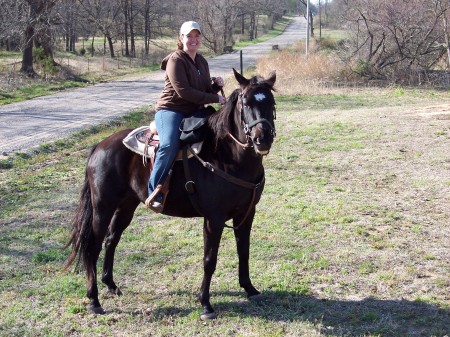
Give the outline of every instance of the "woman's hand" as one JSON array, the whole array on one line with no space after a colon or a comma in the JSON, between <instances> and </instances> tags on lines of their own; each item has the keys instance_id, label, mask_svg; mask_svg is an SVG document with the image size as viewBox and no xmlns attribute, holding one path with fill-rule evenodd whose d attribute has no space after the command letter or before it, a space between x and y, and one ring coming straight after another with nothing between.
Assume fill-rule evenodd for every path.
<instances>
[{"instance_id":1,"label":"woman's hand","mask_svg":"<svg viewBox=\"0 0 450 337\"><path fill-rule=\"evenodd\" d=\"M218 95L219 99L219 103L222 105L226 103L226 100L224 96Z\"/></svg>"},{"instance_id":2,"label":"woman's hand","mask_svg":"<svg viewBox=\"0 0 450 337\"><path fill-rule=\"evenodd\" d=\"M224 86L224 82L223 78L219 76L219 77L214 78L214 82L217 86L222 87Z\"/></svg>"}]
</instances>

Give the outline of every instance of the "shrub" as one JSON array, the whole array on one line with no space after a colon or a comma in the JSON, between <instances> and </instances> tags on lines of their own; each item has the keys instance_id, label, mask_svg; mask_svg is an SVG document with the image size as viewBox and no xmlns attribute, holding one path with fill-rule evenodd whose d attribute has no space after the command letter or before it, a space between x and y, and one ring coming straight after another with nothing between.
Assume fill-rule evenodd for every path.
<instances>
[{"instance_id":1,"label":"shrub","mask_svg":"<svg viewBox=\"0 0 450 337\"><path fill-rule=\"evenodd\" d=\"M304 43L300 43L291 49L284 49L278 52L263 58L258 61L256 72L263 75L267 75L271 70L276 70L277 74L277 81L276 86L279 92L283 95L293 95L311 93L317 93L318 89L340 80L343 67L342 63L334 53L327 51L321 51L311 52L307 58ZM316 46L312 46L311 50L317 49Z\"/></svg>"}]
</instances>

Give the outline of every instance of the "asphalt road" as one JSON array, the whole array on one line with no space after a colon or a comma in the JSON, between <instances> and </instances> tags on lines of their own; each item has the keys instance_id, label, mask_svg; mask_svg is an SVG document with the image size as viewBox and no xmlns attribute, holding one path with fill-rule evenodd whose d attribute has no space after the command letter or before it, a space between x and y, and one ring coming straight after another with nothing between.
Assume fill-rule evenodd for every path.
<instances>
[{"instance_id":1,"label":"asphalt road","mask_svg":"<svg viewBox=\"0 0 450 337\"><path fill-rule=\"evenodd\" d=\"M18 151L25 151L40 144L62 138L73 132L113 119L125 114L138 107L154 105L163 87L164 79L164 71L156 71L144 76L109 82L37 98L23 102L0 106L0 158ZM259 57L270 52L273 45L278 45L280 49L301 39L305 38L306 21L301 17L296 17L287 28L284 33L268 41L243 48L242 52L244 69L255 64ZM221 76L227 79L232 73L232 68L240 70L240 52L238 51L208 59L212 76Z\"/></svg>"}]
</instances>

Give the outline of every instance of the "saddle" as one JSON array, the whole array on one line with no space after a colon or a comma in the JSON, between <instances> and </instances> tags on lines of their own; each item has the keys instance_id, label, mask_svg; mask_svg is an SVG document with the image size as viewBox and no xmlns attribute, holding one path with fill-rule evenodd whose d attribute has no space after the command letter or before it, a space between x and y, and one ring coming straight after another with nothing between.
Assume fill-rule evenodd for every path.
<instances>
[{"instance_id":1,"label":"saddle","mask_svg":"<svg viewBox=\"0 0 450 337\"><path fill-rule=\"evenodd\" d=\"M153 123L149 126L142 126L137 128L133 130L124 138L122 142L127 148L143 157L143 163L145 167L149 158L153 164L156 153L159 146L159 137ZM203 141L197 143L191 144L190 148L196 154L200 153L203 143ZM180 150L177 155L176 160L182 160L182 150ZM194 155L189 151L189 159Z\"/></svg>"},{"instance_id":2,"label":"saddle","mask_svg":"<svg viewBox=\"0 0 450 337\"><path fill-rule=\"evenodd\" d=\"M150 173L153 168L154 162L159 144L159 138L153 121L149 126L141 126L131 131L122 141L125 146L130 150L142 156L143 164L146 167L150 159ZM172 171L170 171L168 176L162 185L158 185L150 196L149 196L145 202L146 206L156 212L161 212L161 210L155 209L150 206L154 199L160 192L163 196L162 209L164 206L169 189L170 180ZM202 140L187 147L187 158L190 158L200 153L203 142ZM183 160L183 148L178 153L175 161Z\"/></svg>"}]
</instances>

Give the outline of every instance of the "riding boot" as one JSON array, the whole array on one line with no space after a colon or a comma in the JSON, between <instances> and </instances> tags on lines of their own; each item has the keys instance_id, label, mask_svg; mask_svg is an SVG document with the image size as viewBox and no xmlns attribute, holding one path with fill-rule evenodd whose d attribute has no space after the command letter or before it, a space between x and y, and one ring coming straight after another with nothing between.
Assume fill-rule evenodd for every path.
<instances>
[{"instance_id":1,"label":"riding boot","mask_svg":"<svg viewBox=\"0 0 450 337\"><path fill-rule=\"evenodd\" d=\"M163 211L166 200L167 195L169 191L169 187L172 174L172 169L171 169L168 174L163 184L159 184L151 194L145 201L145 205L152 210L157 213L161 213Z\"/></svg>"}]
</instances>

